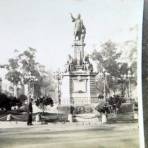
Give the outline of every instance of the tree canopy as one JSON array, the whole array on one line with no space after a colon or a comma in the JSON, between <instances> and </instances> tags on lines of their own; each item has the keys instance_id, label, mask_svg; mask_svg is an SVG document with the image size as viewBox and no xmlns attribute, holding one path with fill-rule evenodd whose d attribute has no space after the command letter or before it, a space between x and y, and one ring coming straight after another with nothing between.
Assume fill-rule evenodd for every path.
<instances>
[{"instance_id":1,"label":"tree canopy","mask_svg":"<svg viewBox=\"0 0 148 148\"><path fill-rule=\"evenodd\" d=\"M135 50L134 46L133 49L129 54L129 58L133 59L132 60L131 64L129 64L128 60L121 61L123 53L119 50L118 49L118 45L115 43L109 40L101 45L99 49L95 49L91 55L92 59L98 63L98 74L96 78L97 79L96 81L97 87L99 92L103 94L104 86L105 84L106 89L106 93L110 93L111 91L115 94L116 90L117 91L123 92L120 94L124 94L125 90L125 87L123 87L123 82L128 88L127 84L128 76L129 69L132 73L136 73L136 64L135 59L131 56L134 56ZM107 80L104 80L104 76L105 78Z\"/></svg>"},{"instance_id":2,"label":"tree canopy","mask_svg":"<svg viewBox=\"0 0 148 148\"><path fill-rule=\"evenodd\" d=\"M16 56L11 58L8 60L8 64L2 65L1 65L2 67L7 69L6 78L9 81L14 85L17 87L19 83L22 87L26 84L29 85L30 88L29 89L35 92L34 93L38 98L41 94L42 95L41 89L47 89L47 92L50 88L51 90L54 86L54 82L52 80L52 76L45 68L45 67L38 62L36 60L36 49L29 47L29 48L21 52L20 53L18 49L17 51L17 55ZM13 91L18 91L16 90L15 90ZM17 92L13 93L16 94L16 93Z\"/></svg>"}]
</instances>

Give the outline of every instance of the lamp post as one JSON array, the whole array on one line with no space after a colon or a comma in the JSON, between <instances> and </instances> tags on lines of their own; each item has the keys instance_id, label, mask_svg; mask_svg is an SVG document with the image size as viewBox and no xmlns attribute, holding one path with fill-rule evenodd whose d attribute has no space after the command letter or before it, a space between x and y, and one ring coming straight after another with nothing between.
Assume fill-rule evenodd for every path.
<instances>
[{"instance_id":1,"label":"lamp post","mask_svg":"<svg viewBox=\"0 0 148 148\"><path fill-rule=\"evenodd\" d=\"M35 90L34 86L35 82L39 81L38 80L33 74L32 76L30 72L27 72L29 73L25 75L24 79L28 80L27 81L28 88L27 92L28 98L28 103L30 101L29 98L29 96L32 96L34 99L34 92L35 94L34 88ZM32 91L31 88L31 83L32 85Z\"/></svg>"},{"instance_id":2,"label":"lamp post","mask_svg":"<svg viewBox=\"0 0 148 148\"><path fill-rule=\"evenodd\" d=\"M122 74L121 76L122 80L120 81L122 81L122 85L121 90L122 88L121 92L122 90L121 95L124 96L125 96L125 91L124 91L126 80L127 82L127 74Z\"/></svg>"},{"instance_id":3,"label":"lamp post","mask_svg":"<svg viewBox=\"0 0 148 148\"><path fill-rule=\"evenodd\" d=\"M128 99L131 99L131 94L132 96L131 91L131 78L133 78L134 77L130 68L129 68L126 74L123 74L122 77L123 81L127 83L127 95Z\"/></svg>"},{"instance_id":4,"label":"lamp post","mask_svg":"<svg viewBox=\"0 0 148 148\"><path fill-rule=\"evenodd\" d=\"M106 76L104 71L103 75L104 73L104 90L103 88L104 92L104 96L103 94L104 98L104 101L106 101Z\"/></svg>"},{"instance_id":5,"label":"lamp post","mask_svg":"<svg viewBox=\"0 0 148 148\"><path fill-rule=\"evenodd\" d=\"M107 76L110 74L108 73L107 72L103 67L103 72L102 70L104 80L103 91L104 96L103 94L104 98L105 103L106 101L106 90L107 80Z\"/></svg>"},{"instance_id":6,"label":"lamp post","mask_svg":"<svg viewBox=\"0 0 148 148\"><path fill-rule=\"evenodd\" d=\"M35 96L35 82L39 81L38 80L35 76L31 76L30 79L30 83L32 83L32 95L34 99Z\"/></svg>"},{"instance_id":7,"label":"lamp post","mask_svg":"<svg viewBox=\"0 0 148 148\"><path fill-rule=\"evenodd\" d=\"M57 79L58 85L58 105L61 105L61 87L60 89L61 84L61 80L63 76L63 73L59 70L55 72L55 78Z\"/></svg>"},{"instance_id":8,"label":"lamp post","mask_svg":"<svg viewBox=\"0 0 148 148\"><path fill-rule=\"evenodd\" d=\"M131 79L133 76L133 75L130 68L129 68L127 76L128 80L128 98L131 99Z\"/></svg>"}]
</instances>

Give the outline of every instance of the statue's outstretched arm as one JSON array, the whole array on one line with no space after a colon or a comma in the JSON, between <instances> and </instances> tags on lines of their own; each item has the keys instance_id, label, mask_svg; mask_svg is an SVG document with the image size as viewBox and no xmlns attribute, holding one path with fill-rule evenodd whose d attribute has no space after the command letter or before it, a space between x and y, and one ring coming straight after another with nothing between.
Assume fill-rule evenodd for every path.
<instances>
[{"instance_id":1,"label":"statue's outstretched arm","mask_svg":"<svg viewBox=\"0 0 148 148\"><path fill-rule=\"evenodd\" d=\"M86 33L86 28L83 24L83 28Z\"/></svg>"},{"instance_id":2,"label":"statue's outstretched arm","mask_svg":"<svg viewBox=\"0 0 148 148\"><path fill-rule=\"evenodd\" d=\"M70 13L71 19L72 17L72 22L76 21L75 20L75 19L72 14L73 13Z\"/></svg>"},{"instance_id":3,"label":"statue's outstretched arm","mask_svg":"<svg viewBox=\"0 0 148 148\"><path fill-rule=\"evenodd\" d=\"M82 21L82 28L86 34L86 28L83 23Z\"/></svg>"}]
</instances>

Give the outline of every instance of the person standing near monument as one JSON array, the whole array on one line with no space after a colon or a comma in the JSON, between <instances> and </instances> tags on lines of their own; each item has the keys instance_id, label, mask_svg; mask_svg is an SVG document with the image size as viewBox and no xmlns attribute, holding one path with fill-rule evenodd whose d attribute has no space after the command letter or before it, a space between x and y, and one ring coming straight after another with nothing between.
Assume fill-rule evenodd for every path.
<instances>
[{"instance_id":1,"label":"person standing near monument","mask_svg":"<svg viewBox=\"0 0 148 148\"><path fill-rule=\"evenodd\" d=\"M33 98L32 100L31 96L29 96L28 103L27 114L28 112L27 125L32 125L32 114L33 110L32 106L32 102Z\"/></svg>"}]
</instances>

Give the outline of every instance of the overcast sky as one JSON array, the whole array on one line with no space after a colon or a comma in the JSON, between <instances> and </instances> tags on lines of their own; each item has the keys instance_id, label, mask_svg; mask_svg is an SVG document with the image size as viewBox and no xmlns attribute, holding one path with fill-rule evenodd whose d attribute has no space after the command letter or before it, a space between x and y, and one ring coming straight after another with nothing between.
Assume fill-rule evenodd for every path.
<instances>
[{"instance_id":1,"label":"overcast sky","mask_svg":"<svg viewBox=\"0 0 148 148\"><path fill-rule=\"evenodd\" d=\"M86 41L86 52L89 52L95 48L95 46L101 43L110 39L116 42L123 42L127 40L136 40L137 31L132 29L133 27L141 25L142 15L142 0L0 0L0 52L1 50L0 59L0 63L3 64L7 62L8 58L12 57L14 49L23 50L28 48L26 47L31 47L37 49L37 60L42 64L46 65L49 70L55 70L59 67L60 68L65 63L68 54L73 54L73 50L71 46L73 39L73 24L70 17L69 13L72 12L75 17L79 13L81 13L82 18L87 30Z\"/></svg>"}]
</instances>

